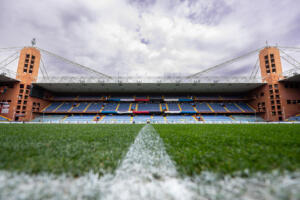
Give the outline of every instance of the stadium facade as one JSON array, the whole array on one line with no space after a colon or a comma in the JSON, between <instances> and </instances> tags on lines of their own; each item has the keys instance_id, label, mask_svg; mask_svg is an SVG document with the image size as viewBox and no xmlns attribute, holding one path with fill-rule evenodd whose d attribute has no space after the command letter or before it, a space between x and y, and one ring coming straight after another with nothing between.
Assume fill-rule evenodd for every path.
<instances>
[{"instance_id":1,"label":"stadium facade","mask_svg":"<svg viewBox=\"0 0 300 200\"><path fill-rule=\"evenodd\" d=\"M240 120L257 121L261 120L268 121L284 121L297 116L300 112L300 75L294 74L287 76L283 74L279 48L274 47L266 47L259 52L259 60L261 75L261 79L251 79L247 77L216 78L198 79L193 78L185 79L181 77L169 79L158 77L150 77L143 79L136 77L127 78L117 77L104 77L100 79L96 77L82 78L69 78L65 77L59 78L38 79L41 56L40 49L32 47L24 47L20 53L16 77L12 78L3 73L0 77L0 115L2 120L23 121L47 121L47 119L61 121L75 120L82 121L102 121L115 119L130 123L141 121L169 122L183 119L185 121L215 121Z\"/></svg>"}]
</instances>

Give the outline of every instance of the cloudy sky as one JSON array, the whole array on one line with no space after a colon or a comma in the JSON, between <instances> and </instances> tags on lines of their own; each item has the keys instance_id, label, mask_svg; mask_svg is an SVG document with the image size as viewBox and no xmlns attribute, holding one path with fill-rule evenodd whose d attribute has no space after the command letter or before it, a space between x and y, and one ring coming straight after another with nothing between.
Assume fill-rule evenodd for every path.
<instances>
[{"instance_id":1,"label":"cloudy sky","mask_svg":"<svg viewBox=\"0 0 300 200\"><path fill-rule=\"evenodd\" d=\"M300 2L296 0L254 0L250 1L242 0L53 0L1 0L0 5L0 41L1 47L24 46L29 45L34 36L37 40L37 46L65 57L109 75L136 75L159 75L170 73L192 74L231 58L259 48L265 46L267 39L270 45L293 46L300 46ZM256 56L247 64L239 64L243 68L255 65ZM246 70L227 67L229 71L238 74ZM51 67L48 63L49 71Z\"/></svg>"}]
</instances>

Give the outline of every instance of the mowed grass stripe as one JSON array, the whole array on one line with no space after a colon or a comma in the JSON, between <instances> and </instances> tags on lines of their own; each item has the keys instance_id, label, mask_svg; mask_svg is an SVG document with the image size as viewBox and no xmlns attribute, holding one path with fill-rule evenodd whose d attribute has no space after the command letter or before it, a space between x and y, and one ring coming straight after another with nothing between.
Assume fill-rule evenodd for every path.
<instances>
[{"instance_id":1,"label":"mowed grass stripe","mask_svg":"<svg viewBox=\"0 0 300 200\"><path fill-rule=\"evenodd\" d=\"M286 171L295 171L300 169L300 125L271 124L273 125L153 125L163 140L167 151L170 156L176 163L178 171L183 175L194 175L199 174L203 171L208 171L223 174L232 174L248 169L250 173L257 172L269 172L273 170Z\"/></svg>"},{"instance_id":2,"label":"mowed grass stripe","mask_svg":"<svg viewBox=\"0 0 300 200\"><path fill-rule=\"evenodd\" d=\"M99 172L111 172L117 167L118 163L125 155L143 125L89 125L47 124L0 124L0 169L5 170L23 172L31 174L35 174L43 172L57 174L65 174L73 176L78 176L90 171Z\"/></svg>"}]
</instances>

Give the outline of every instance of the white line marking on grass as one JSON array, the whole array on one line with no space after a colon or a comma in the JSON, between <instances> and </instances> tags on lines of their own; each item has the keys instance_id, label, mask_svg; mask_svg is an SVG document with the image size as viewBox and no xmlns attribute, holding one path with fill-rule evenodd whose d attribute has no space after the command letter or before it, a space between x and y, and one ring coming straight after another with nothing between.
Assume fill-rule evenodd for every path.
<instances>
[{"instance_id":1,"label":"white line marking on grass","mask_svg":"<svg viewBox=\"0 0 300 200\"><path fill-rule=\"evenodd\" d=\"M192 199L192 193L187 188L185 182L178 178L178 175L175 167L165 150L165 148L162 140L151 125L147 125L142 128L121 164L117 170L115 176L109 181L105 188L105 199Z\"/></svg>"}]
</instances>

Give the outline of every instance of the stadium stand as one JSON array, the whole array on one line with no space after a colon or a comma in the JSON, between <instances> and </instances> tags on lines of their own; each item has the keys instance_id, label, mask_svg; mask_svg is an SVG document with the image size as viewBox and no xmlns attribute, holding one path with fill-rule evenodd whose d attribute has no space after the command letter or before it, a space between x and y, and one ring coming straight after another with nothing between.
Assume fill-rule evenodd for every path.
<instances>
[{"instance_id":1,"label":"stadium stand","mask_svg":"<svg viewBox=\"0 0 300 200\"><path fill-rule=\"evenodd\" d=\"M119 104L120 103L112 103L108 102L110 103L104 103L104 108L102 112L103 113L109 113L116 112L117 108Z\"/></svg>"},{"instance_id":2,"label":"stadium stand","mask_svg":"<svg viewBox=\"0 0 300 200\"><path fill-rule=\"evenodd\" d=\"M226 108L231 112L242 112L242 110L237 107L234 103L225 103Z\"/></svg>"},{"instance_id":3,"label":"stadium stand","mask_svg":"<svg viewBox=\"0 0 300 200\"><path fill-rule=\"evenodd\" d=\"M245 112L249 112L254 113L255 111L255 110L251 108L248 104L244 103L236 103L236 105L237 105Z\"/></svg>"},{"instance_id":4,"label":"stadium stand","mask_svg":"<svg viewBox=\"0 0 300 200\"><path fill-rule=\"evenodd\" d=\"M194 106L193 108L194 103L180 103L179 105L181 109L181 112L184 113L194 113L198 112L194 109Z\"/></svg>"},{"instance_id":5,"label":"stadium stand","mask_svg":"<svg viewBox=\"0 0 300 200\"><path fill-rule=\"evenodd\" d=\"M90 104L86 102L82 102L80 103L75 104L77 105L73 105L73 109L72 107L71 112L84 112L85 108Z\"/></svg>"},{"instance_id":6,"label":"stadium stand","mask_svg":"<svg viewBox=\"0 0 300 200\"><path fill-rule=\"evenodd\" d=\"M130 103L120 103L120 104L117 111L122 112L128 112L130 107Z\"/></svg>"},{"instance_id":7,"label":"stadium stand","mask_svg":"<svg viewBox=\"0 0 300 200\"><path fill-rule=\"evenodd\" d=\"M102 102L97 102L99 103L93 102L95 103L90 103L84 112L88 113L97 112L95 113L100 112L101 108L102 108L103 104Z\"/></svg>"},{"instance_id":8,"label":"stadium stand","mask_svg":"<svg viewBox=\"0 0 300 200\"><path fill-rule=\"evenodd\" d=\"M138 110L136 111L142 111L157 112L161 112L160 108L160 104L158 103L139 103L138 106Z\"/></svg>"},{"instance_id":9,"label":"stadium stand","mask_svg":"<svg viewBox=\"0 0 300 200\"><path fill-rule=\"evenodd\" d=\"M198 112L207 113L211 113L212 111L207 103L200 103L196 102L195 105Z\"/></svg>"},{"instance_id":10,"label":"stadium stand","mask_svg":"<svg viewBox=\"0 0 300 200\"><path fill-rule=\"evenodd\" d=\"M63 103L60 102L54 102L52 103L47 107L42 111L44 112L54 112L58 107L59 106Z\"/></svg>"},{"instance_id":11,"label":"stadium stand","mask_svg":"<svg viewBox=\"0 0 300 200\"><path fill-rule=\"evenodd\" d=\"M64 103L57 108L54 112L68 112L72 107L77 105L77 103L70 102L66 102Z\"/></svg>"},{"instance_id":12,"label":"stadium stand","mask_svg":"<svg viewBox=\"0 0 300 200\"><path fill-rule=\"evenodd\" d=\"M221 113L227 112L226 108L225 107L225 103L209 103L209 104L213 110L214 112Z\"/></svg>"},{"instance_id":13,"label":"stadium stand","mask_svg":"<svg viewBox=\"0 0 300 200\"><path fill-rule=\"evenodd\" d=\"M165 105L167 110L170 111L174 111L179 112L180 110L178 103L166 103Z\"/></svg>"}]
</instances>

